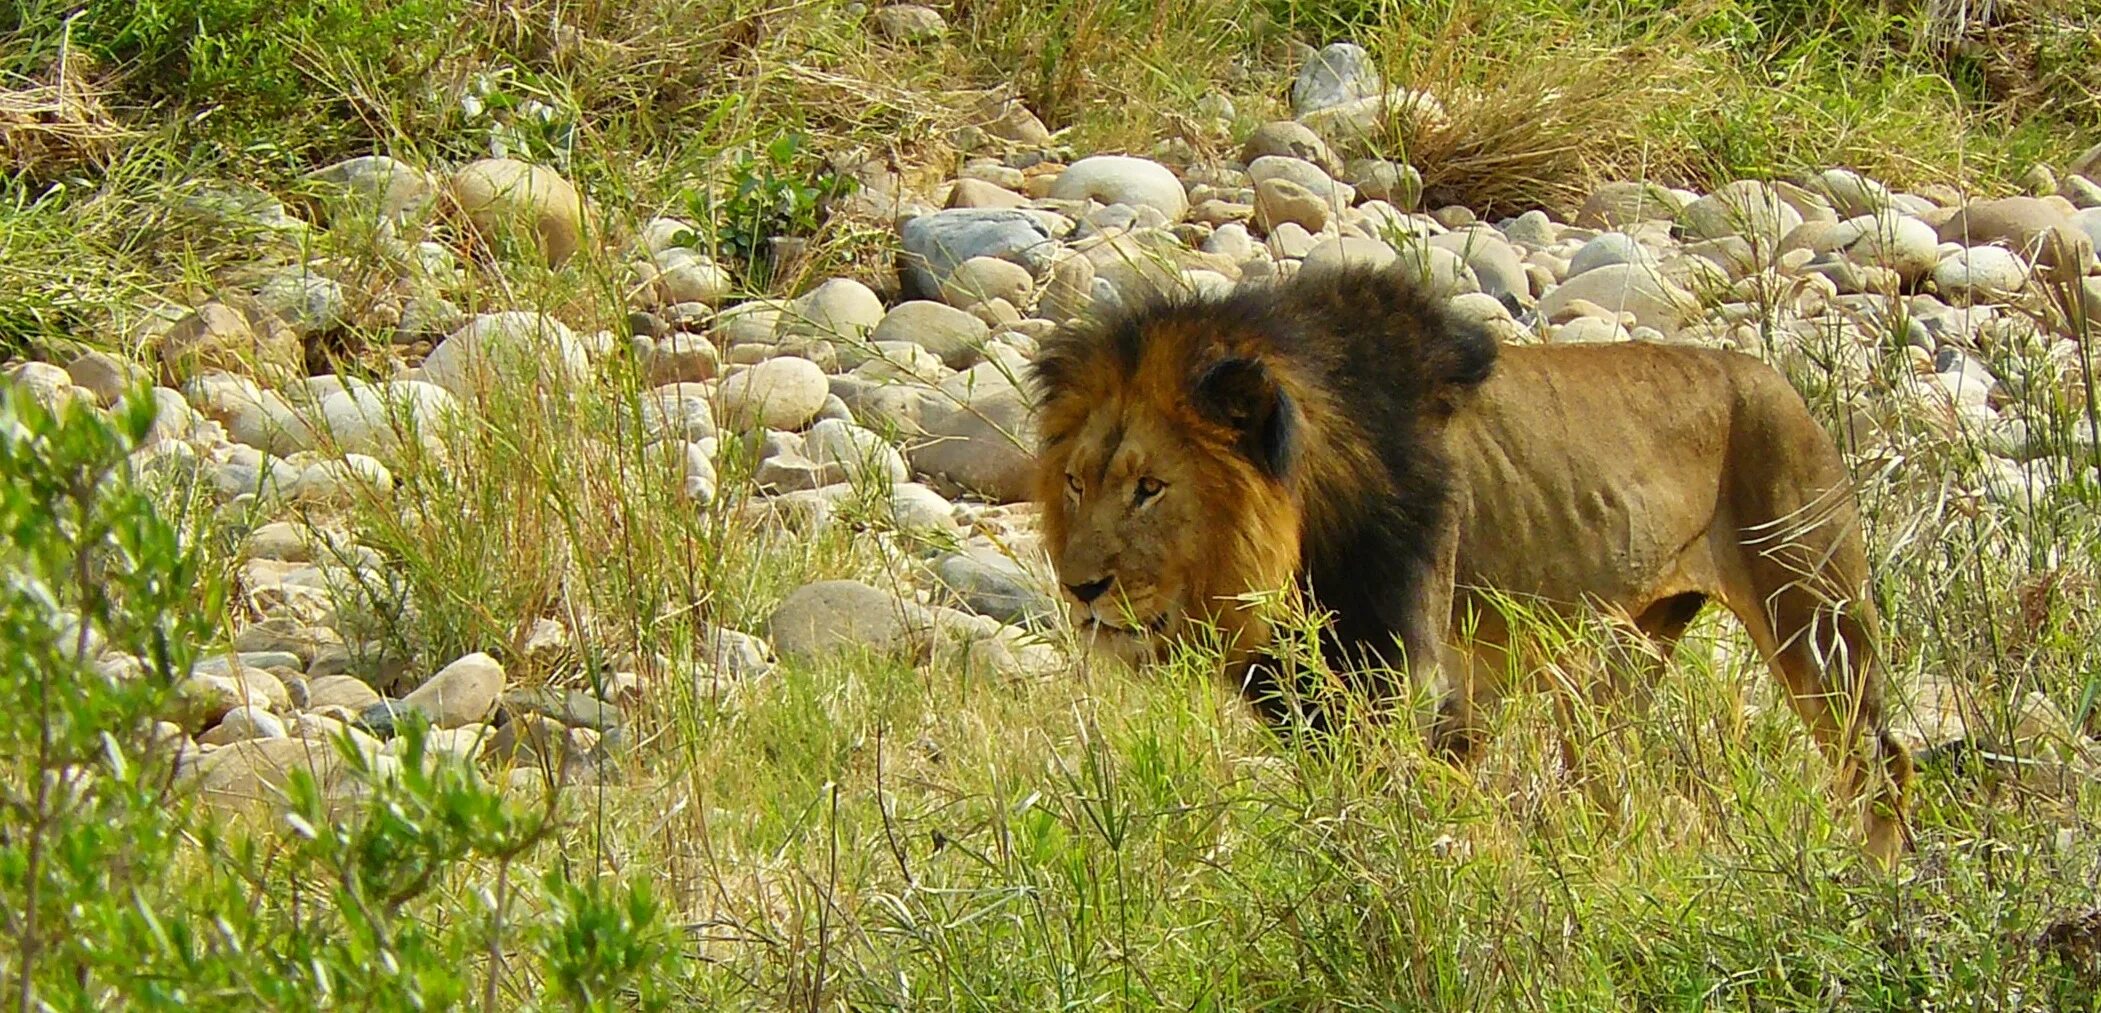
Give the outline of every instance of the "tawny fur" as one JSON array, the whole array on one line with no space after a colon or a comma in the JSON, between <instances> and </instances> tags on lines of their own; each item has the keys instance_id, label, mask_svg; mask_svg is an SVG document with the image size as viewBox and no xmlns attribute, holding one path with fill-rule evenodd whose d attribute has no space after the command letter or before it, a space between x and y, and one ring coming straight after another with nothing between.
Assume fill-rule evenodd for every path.
<instances>
[{"instance_id":1,"label":"tawny fur","mask_svg":"<svg viewBox=\"0 0 2101 1013\"><path fill-rule=\"evenodd\" d=\"M1842 792L1863 797L1869 851L1887 860L1901 849L1909 756L1886 735L1863 536L1842 458L1795 391L1771 367L1739 353L1657 344L1502 347L1390 272L1350 269L1226 296L1158 301L1062 331L1045 344L1035 370L1040 406L1037 486L1046 541L1075 617L1091 635L1129 653L1204 624L1226 634L1232 672L1259 671L1270 630L1246 596L1296 588L1333 615L1330 644L1373 696L1393 690L1377 673L1395 671L1439 691L1435 744L1464 759L1480 743L1480 708L1508 688L1510 635L1492 598L1506 595L1566 615L1594 609L1623 615L1666 652L1706 601L1719 602L1741 621L1838 769Z\"/></svg>"}]
</instances>

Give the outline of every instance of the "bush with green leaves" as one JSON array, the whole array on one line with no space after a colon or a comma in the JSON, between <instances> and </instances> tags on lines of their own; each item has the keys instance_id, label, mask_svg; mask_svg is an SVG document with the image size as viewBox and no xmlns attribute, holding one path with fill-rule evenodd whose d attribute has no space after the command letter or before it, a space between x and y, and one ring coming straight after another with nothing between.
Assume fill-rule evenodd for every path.
<instances>
[{"instance_id":1,"label":"bush with green leaves","mask_svg":"<svg viewBox=\"0 0 2101 1013\"><path fill-rule=\"evenodd\" d=\"M688 209L705 234L688 238L738 265L756 288L770 276L769 242L776 237L809 237L824 224L830 203L854 192L855 179L829 170L816 153L806 149L804 136L791 132L781 134L754 152L744 152L727 164L724 180L686 193Z\"/></svg>"},{"instance_id":2,"label":"bush with green leaves","mask_svg":"<svg viewBox=\"0 0 2101 1013\"><path fill-rule=\"evenodd\" d=\"M0 709L0 980L11 1008L168 1007L315 1008L347 1002L377 1008L519 1008L534 996L567 1008L659 1008L679 949L647 887L603 877L550 846L562 824L557 793L525 806L483 782L473 766L426 748L427 730L410 721L393 756L366 755L347 736L309 748L346 775L323 781L295 768L277 801L239 808L198 808L187 790L199 757L156 719L187 679L198 646L207 643L224 595L198 523L162 505L182 498L181 468L136 469L134 451L152 435L154 400L137 394L108 414L74 403L55 410L11 388L0 388L0 692L12 705ZM176 481L142 481L145 469Z\"/></svg>"}]
</instances>

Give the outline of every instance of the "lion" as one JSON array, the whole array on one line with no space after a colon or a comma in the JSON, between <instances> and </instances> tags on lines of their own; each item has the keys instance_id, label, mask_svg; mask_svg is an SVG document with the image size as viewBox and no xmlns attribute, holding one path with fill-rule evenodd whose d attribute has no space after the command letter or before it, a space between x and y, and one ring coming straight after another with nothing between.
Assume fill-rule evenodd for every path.
<instances>
[{"instance_id":1,"label":"lion","mask_svg":"<svg viewBox=\"0 0 2101 1013\"><path fill-rule=\"evenodd\" d=\"M1876 654L1878 627L1858 510L1842 457L1791 385L1772 367L1739 352L1654 343L1503 346L1480 324L1461 319L1398 270L1353 266L1218 293L1163 296L1068 324L1046 339L1031 369L1038 428L1034 479L1045 544L1075 626L1097 650L1139 659L1196 630L1223 636L1228 674L1273 719L1279 694L1270 618L1247 602L1278 590L1301 595L1331 618L1322 641L1366 699L1391 701L1404 678L1437 698L1426 732L1437 752L1463 764L1480 751L1484 709L1510 688L1514 637L1498 601L1527 600L1560 615L1618 615L1654 645L1657 664L1710 601L1736 615L1833 766L1839 795L1860 801L1867 853L1889 863L1909 845L1905 813L1912 759L1887 731Z\"/></svg>"}]
</instances>

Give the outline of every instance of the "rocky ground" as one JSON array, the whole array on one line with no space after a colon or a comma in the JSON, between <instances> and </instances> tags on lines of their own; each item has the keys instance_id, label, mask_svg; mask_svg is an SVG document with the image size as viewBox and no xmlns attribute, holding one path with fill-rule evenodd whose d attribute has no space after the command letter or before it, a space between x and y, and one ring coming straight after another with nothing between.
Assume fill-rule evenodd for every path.
<instances>
[{"instance_id":1,"label":"rocky ground","mask_svg":"<svg viewBox=\"0 0 2101 1013\"><path fill-rule=\"evenodd\" d=\"M600 672L565 663L590 631L559 615L521 616L523 641L449 660L400 658L335 620L342 602L395 583L389 553L356 543L332 517L377 503L412 512L415 482L442 475L457 439L505 393L609 404L629 395L602 378L618 370L642 380L629 435L668 462L660 480L733 528L813 534L846 522L904 546L902 570L814 582L785 594L762 624L716 631L693 675L729 692L786 664L864 647L922 664L1016 678L1056 676L1071 666L1025 496L1028 402L1016 379L1042 339L1068 318L1166 286L1208 290L1366 261L1414 271L1510 343L1657 341L1742 349L1774 360L1838 422L1857 470L1880 481L1936 486L1948 508L1982 517L2090 508L2097 480L2090 341L2101 329L2101 147L2036 179L2036 194L1975 200L1950 188L1904 193L1841 167L1786 180L1741 180L1702 194L1631 181L1602 184L1566 221L1541 209L1491 222L1462 207L1419 208L1420 180L1408 165L1362 155L1361 132L1377 116L1438 116L1433 98L1385 87L1353 47L1335 45L1308 62L1291 94L1295 118L1259 126L1232 160L1063 153L1027 109L1010 103L978 129L978 152L930 190L872 166L839 211L895 231L895 279L830 278L791 298L734 298L733 274L696 247L696 223L663 216L602 236L587 199L551 168L498 158L446 170L370 156L316 170L357 212L310 223L267 194L198 190L194 210L287 237L360 227L376 234L382 266L329 259L261 264L252 283L150 314L134 336L137 360L106 352L8 367L13 382L43 398L109 405L135 379L152 378L161 413L142 469L200 477L216 498L259 517L238 550L236 622L163 719L202 791L228 800L254 796L302 763L349 788L322 739L346 733L382 768L399 762L398 716L410 710L430 719L435 751L472 757L520 785L615 777L634 740L626 717L663 661L620 654ZM464 263L495 251L561 265L614 254L627 316L618 326L589 329L529 300L471 315L459 308ZM391 376L310 375L308 349L342 331L393 334ZM1971 735L1957 695L1923 680L1915 742L1935 746ZM2014 734L2089 745L2043 698ZM940 30L919 8L877 10L877 29L906 36ZM473 228L428 232L436 209L455 209ZM102 668L121 675L138 660L107 654Z\"/></svg>"}]
</instances>

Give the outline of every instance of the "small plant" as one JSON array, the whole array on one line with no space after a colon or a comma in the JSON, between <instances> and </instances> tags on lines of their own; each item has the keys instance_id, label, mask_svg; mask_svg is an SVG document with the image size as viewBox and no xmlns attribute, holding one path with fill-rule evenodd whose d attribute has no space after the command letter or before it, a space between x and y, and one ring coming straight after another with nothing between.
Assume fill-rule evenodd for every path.
<instances>
[{"instance_id":1,"label":"small plant","mask_svg":"<svg viewBox=\"0 0 2101 1013\"><path fill-rule=\"evenodd\" d=\"M0 934L0 971L11 1005L36 1009L42 990L86 970L102 945L87 928L106 919L122 921L127 898L151 884L182 828L164 806L173 770L173 748L156 734L153 718L189 665L189 645L198 642L218 591L205 575L198 548L158 512L149 494L126 478L128 454L145 440L154 420L154 401L142 394L127 401L107 420L76 402L52 408L15 388L0 387L0 646L0 695L12 704L0 710Z\"/></svg>"},{"instance_id":2,"label":"small plant","mask_svg":"<svg viewBox=\"0 0 2101 1013\"><path fill-rule=\"evenodd\" d=\"M755 154L747 152L729 163L722 186L709 185L685 195L687 207L704 235L681 241L712 248L716 255L742 265L748 279L757 287L771 274L767 246L774 237L805 237L815 234L824 224L830 203L854 192L856 180L821 166L821 159L806 149L803 135L791 132L780 135Z\"/></svg>"}]
</instances>

